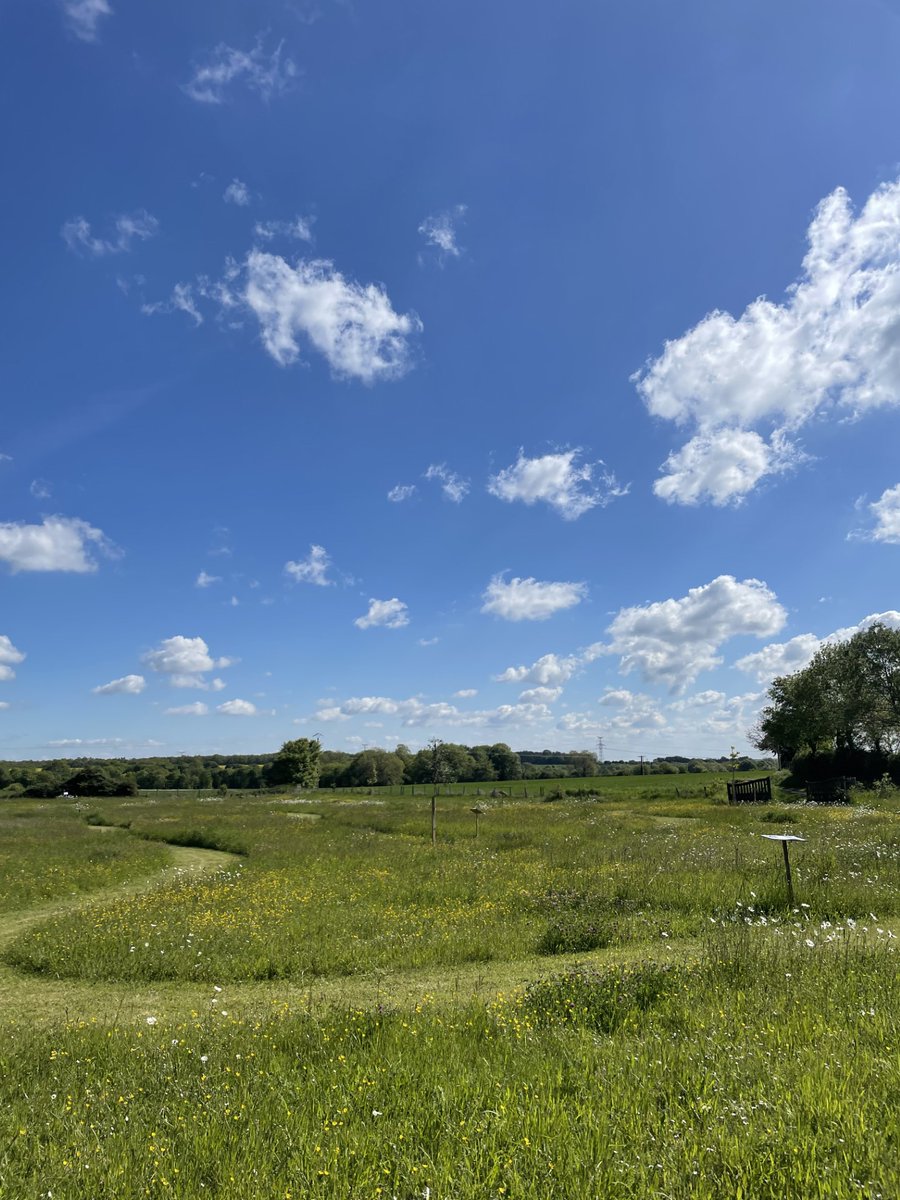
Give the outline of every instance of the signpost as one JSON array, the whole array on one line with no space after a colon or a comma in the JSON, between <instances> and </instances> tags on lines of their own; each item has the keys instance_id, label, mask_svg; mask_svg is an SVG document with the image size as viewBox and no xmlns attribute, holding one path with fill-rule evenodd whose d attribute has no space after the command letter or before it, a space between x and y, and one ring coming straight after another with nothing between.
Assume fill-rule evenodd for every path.
<instances>
[{"instance_id":1,"label":"signpost","mask_svg":"<svg viewBox=\"0 0 900 1200\"><path fill-rule=\"evenodd\" d=\"M790 865L788 844L791 842L804 842L808 839L795 835L785 834L764 834L760 835L768 840L780 842L782 845L785 868L788 899L792 907L794 903L794 895Z\"/></svg>"}]
</instances>

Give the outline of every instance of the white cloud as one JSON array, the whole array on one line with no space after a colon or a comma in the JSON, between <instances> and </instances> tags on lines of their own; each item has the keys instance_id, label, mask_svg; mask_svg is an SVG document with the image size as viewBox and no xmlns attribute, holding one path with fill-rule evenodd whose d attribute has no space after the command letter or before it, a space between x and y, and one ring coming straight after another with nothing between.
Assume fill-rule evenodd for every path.
<instances>
[{"instance_id":1,"label":"white cloud","mask_svg":"<svg viewBox=\"0 0 900 1200\"><path fill-rule=\"evenodd\" d=\"M14 666L19 664L26 658L25 654L16 648L9 637L5 635L0 635L0 681L8 681L15 677Z\"/></svg>"},{"instance_id":2,"label":"white cloud","mask_svg":"<svg viewBox=\"0 0 900 1200\"><path fill-rule=\"evenodd\" d=\"M187 705L169 708L164 711L164 715L187 716L202 716L207 715L209 710L207 704L197 701Z\"/></svg>"},{"instance_id":3,"label":"white cloud","mask_svg":"<svg viewBox=\"0 0 900 1200\"><path fill-rule=\"evenodd\" d=\"M526 682L538 685L555 687L566 683L576 672L582 664L583 660L580 656L574 655L563 657L550 653L543 656L530 666L511 667L495 678L499 682L510 682L515 683Z\"/></svg>"},{"instance_id":4,"label":"white cloud","mask_svg":"<svg viewBox=\"0 0 900 1200\"><path fill-rule=\"evenodd\" d=\"M291 576L296 582L306 582L321 586L329 586L334 582L326 577L331 561L328 554L322 546L312 544L307 558L296 562L291 560L285 564L285 573Z\"/></svg>"},{"instance_id":5,"label":"white cloud","mask_svg":"<svg viewBox=\"0 0 900 1200\"><path fill-rule=\"evenodd\" d=\"M130 674L105 684L93 688L92 692L99 695L122 694L136 695L144 691L146 682L142 675Z\"/></svg>"},{"instance_id":6,"label":"white cloud","mask_svg":"<svg viewBox=\"0 0 900 1200\"><path fill-rule=\"evenodd\" d=\"M900 544L900 484L885 490L879 499L867 506L877 522L868 536L870 540L882 542L889 544Z\"/></svg>"},{"instance_id":7,"label":"white cloud","mask_svg":"<svg viewBox=\"0 0 900 1200\"><path fill-rule=\"evenodd\" d=\"M40 525L17 523L0 523L0 561L6 562L14 573L22 571L56 571L82 573L96 571L97 564L90 551L91 546L110 557L114 557L118 551L100 530L79 519L54 516L44 518Z\"/></svg>"},{"instance_id":8,"label":"white cloud","mask_svg":"<svg viewBox=\"0 0 900 1200\"><path fill-rule=\"evenodd\" d=\"M0 710L8 710L10 707L10 703L6 701L0 701Z\"/></svg>"},{"instance_id":9,"label":"white cloud","mask_svg":"<svg viewBox=\"0 0 900 1200\"><path fill-rule=\"evenodd\" d=\"M472 698L478 694L478 689L472 688L458 690L458 691L453 694L454 698L459 698L463 699Z\"/></svg>"},{"instance_id":10,"label":"white cloud","mask_svg":"<svg viewBox=\"0 0 900 1200\"><path fill-rule=\"evenodd\" d=\"M484 602L481 612L494 614L510 621L533 620L545 620L555 613L579 604L587 592L586 584L577 582L542 582L530 577L526 579L515 577L508 581L498 574L491 581L483 595Z\"/></svg>"},{"instance_id":11,"label":"white cloud","mask_svg":"<svg viewBox=\"0 0 900 1200\"><path fill-rule=\"evenodd\" d=\"M62 6L69 26L78 38L84 41L93 42L98 41L98 26L102 18L109 16L114 12L107 0L62 0Z\"/></svg>"},{"instance_id":12,"label":"white cloud","mask_svg":"<svg viewBox=\"0 0 900 1200\"><path fill-rule=\"evenodd\" d=\"M411 498L417 491L416 485L397 485L388 492L387 496L388 500L396 503L400 503Z\"/></svg>"},{"instance_id":13,"label":"white cloud","mask_svg":"<svg viewBox=\"0 0 900 1200\"><path fill-rule=\"evenodd\" d=\"M381 626L389 628L400 628L409 624L407 605L396 598L381 600L370 598L368 613L353 622L359 629Z\"/></svg>"},{"instance_id":14,"label":"white cloud","mask_svg":"<svg viewBox=\"0 0 900 1200\"><path fill-rule=\"evenodd\" d=\"M152 315L179 311L183 312L191 318L196 326L203 324L204 318L197 305L193 288L190 284L178 283L174 287L169 300L141 304L141 312L145 315Z\"/></svg>"},{"instance_id":15,"label":"white cloud","mask_svg":"<svg viewBox=\"0 0 900 1200\"><path fill-rule=\"evenodd\" d=\"M349 719L355 716L378 714L399 718L404 727L434 726L475 727L488 727L508 725L532 725L548 719L551 714L544 704L501 705L494 709L463 711L456 706L443 701L427 703L416 697L405 699L377 696L350 698L340 703L320 708L315 714L316 720L329 722Z\"/></svg>"},{"instance_id":16,"label":"white cloud","mask_svg":"<svg viewBox=\"0 0 900 1200\"><path fill-rule=\"evenodd\" d=\"M428 467L423 476L426 480L439 482L445 497L455 503L460 503L470 491L470 483L452 471L444 464L433 464Z\"/></svg>"},{"instance_id":17,"label":"white cloud","mask_svg":"<svg viewBox=\"0 0 900 1200\"><path fill-rule=\"evenodd\" d=\"M448 257L460 257L461 249L457 242L457 226L462 220L467 210L466 205L456 205L454 208L425 218L418 228L418 232L424 237L429 248L435 250L437 259L442 265Z\"/></svg>"},{"instance_id":18,"label":"white cloud","mask_svg":"<svg viewBox=\"0 0 900 1200\"><path fill-rule=\"evenodd\" d=\"M257 715L258 710L252 702L240 699L233 699L218 705L216 711L224 715L235 716L252 716Z\"/></svg>"},{"instance_id":19,"label":"white cloud","mask_svg":"<svg viewBox=\"0 0 900 1200\"><path fill-rule=\"evenodd\" d=\"M702 456L703 439L716 446L759 425L770 432L773 444L820 412L842 409L853 416L900 402L900 180L878 187L855 218L846 192L839 188L820 203L808 231L809 248L800 275L781 304L759 297L736 319L727 312L713 311L680 338L666 343L663 353L632 378L651 414L695 430L702 442L673 456L677 469ZM743 442L740 467L733 476L734 496L744 495L773 468L760 443ZM683 501L680 485L674 481L663 494L669 500L694 503L703 495L694 478L696 471L686 470ZM713 469L714 490L707 492L716 504L729 499L727 478Z\"/></svg>"},{"instance_id":20,"label":"white cloud","mask_svg":"<svg viewBox=\"0 0 900 1200\"><path fill-rule=\"evenodd\" d=\"M199 588L205 588L217 583L222 582L222 578L209 574L203 570L201 570L195 582L195 586Z\"/></svg>"},{"instance_id":21,"label":"white cloud","mask_svg":"<svg viewBox=\"0 0 900 1200\"><path fill-rule=\"evenodd\" d=\"M877 623L893 629L900 629L900 612L892 610L865 616L857 625L841 628L821 638L811 633L800 634L785 642L768 644L759 651L744 656L734 664L739 669L753 675L762 683L768 683L777 676L787 675L806 667L820 648L826 645L844 641Z\"/></svg>"},{"instance_id":22,"label":"white cloud","mask_svg":"<svg viewBox=\"0 0 900 1200\"><path fill-rule=\"evenodd\" d=\"M259 94L265 102L287 90L298 74L298 66L288 57L282 55L284 42L280 42L271 54L266 54L261 36L251 51L242 51L221 43L213 50L206 61L196 66L193 76L183 89L192 99L202 103L219 104L224 101L228 87L235 82L242 83L250 90Z\"/></svg>"},{"instance_id":23,"label":"white cloud","mask_svg":"<svg viewBox=\"0 0 900 1200\"><path fill-rule=\"evenodd\" d=\"M312 229L315 218L298 215L291 221L282 221L272 220L264 222L257 222L254 227L254 236L263 241L269 241L280 236L311 243L314 239Z\"/></svg>"},{"instance_id":24,"label":"white cloud","mask_svg":"<svg viewBox=\"0 0 900 1200\"><path fill-rule=\"evenodd\" d=\"M615 715L611 717L604 717L604 727L610 730L625 732L636 730L660 729L668 723L659 703L646 693L632 692L626 689L607 689L599 700L601 706L615 709Z\"/></svg>"},{"instance_id":25,"label":"white cloud","mask_svg":"<svg viewBox=\"0 0 900 1200\"><path fill-rule=\"evenodd\" d=\"M50 486L47 481L40 479L34 479L29 486L29 491L32 496L37 499L49 499L51 494Z\"/></svg>"},{"instance_id":26,"label":"white cloud","mask_svg":"<svg viewBox=\"0 0 900 1200\"><path fill-rule=\"evenodd\" d=\"M516 462L490 478L487 487L489 493L507 502L520 501L530 506L539 501L549 504L567 520L576 519L594 507L604 507L614 499L627 494L630 485L621 488L612 474L605 470L603 463L575 465L581 450L574 449L535 458L526 458L522 449Z\"/></svg>"},{"instance_id":27,"label":"white cloud","mask_svg":"<svg viewBox=\"0 0 900 1200\"><path fill-rule=\"evenodd\" d=\"M375 284L362 285L345 279L328 260L299 260L294 268L284 258L253 249L248 256L245 301L259 321L264 348L281 366L294 362L300 354L298 336L304 337L326 358L336 376L357 378L367 383L401 376L409 367L408 337L422 328L417 316L395 312L385 291Z\"/></svg>"},{"instance_id":28,"label":"white cloud","mask_svg":"<svg viewBox=\"0 0 900 1200\"><path fill-rule=\"evenodd\" d=\"M781 437L775 436L769 443L756 432L738 429L723 429L712 433L696 435L677 452L670 454L663 466L664 475L655 482L653 489L656 495L670 503L693 505L706 500L717 506L740 502L750 493L764 476L781 472L802 460L804 456Z\"/></svg>"},{"instance_id":29,"label":"white cloud","mask_svg":"<svg viewBox=\"0 0 900 1200\"><path fill-rule=\"evenodd\" d=\"M235 177L225 189L223 196L225 202L241 207L249 206L251 202L251 195L248 187L244 182Z\"/></svg>"},{"instance_id":30,"label":"white cloud","mask_svg":"<svg viewBox=\"0 0 900 1200\"><path fill-rule=\"evenodd\" d=\"M690 684L702 672L716 667L722 661L716 652L725 641L737 635L770 636L784 626L786 613L774 594L763 582L753 579L739 581L729 575L722 575L705 585L690 589L685 597L621 609L608 628L611 639L606 651L620 655L620 669L624 675L636 670L649 681L666 684L673 690L679 690Z\"/></svg>"},{"instance_id":31,"label":"white cloud","mask_svg":"<svg viewBox=\"0 0 900 1200\"><path fill-rule=\"evenodd\" d=\"M81 216L70 219L62 227L61 234L69 249L77 253L86 252L96 257L129 252L135 240L144 241L158 234L159 221L143 209L131 214L121 214L115 218L113 237L101 238L93 236L88 220Z\"/></svg>"},{"instance_id":32,"label":"white cloud","mask_svg":"<svg viewBox=\"0 0 900 1200\"><path fill-rule=\"evenodd\" d=\"M218 685L221 681L214 680L211 685L203 678L207 672L229 666L234 661L226 658L213 659L206 643L202 637L189 638L177 635L163 640L157 648L144 654L142 660L153 670L168 676L171 686L179 688L191 688L219 690Z\"/></svg>"},{"instance_id":33,"label":"white cloud","mask_svg":"<svg viewBox=\"0 0 900 1200\"><path fill-rule=\"evenodd\" d=\"M440 640L438 636L428 638L421 638L417 639L417 644L422 647L427 647L438 644Z\"/></svg>"},{"instance_id":34,"label":"white cloud","mask_svg":"<svg viewBox=\"0 0 900 1200\"><path fill-rule=\"evenodd\" d=\"M553 687L539 686L529 689L523 690L519 696L519 701L523 703L532 703L549 704L555 702L563 692L563 687Z\"/></svg>"}]
</instances>

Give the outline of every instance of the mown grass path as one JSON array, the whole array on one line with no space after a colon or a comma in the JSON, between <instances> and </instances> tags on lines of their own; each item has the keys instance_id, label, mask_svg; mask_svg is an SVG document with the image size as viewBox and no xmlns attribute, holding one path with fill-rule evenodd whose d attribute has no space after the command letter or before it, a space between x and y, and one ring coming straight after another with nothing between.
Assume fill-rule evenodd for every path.
<instances>
[{"instance_id":1,"label":"mown grass path","mask_svg":"<svg viewBox=\"0 0 900 1200\"><path fill-rule=\"evenodd\" d=\"M136 1015L154 1002L159 989L123 989L121 985L82 984L76 981L33 977L0 963L0 1018L33 1019L37 1022L55 1019L105 1017L116 1011ZM148 892L182 878L214 873L232 866L238 859L236 855L214 850L170 845L166 848L171 857L169 865L151 876L65 899L60 898L17 912L0 914L0 952L31 928L62 912L80 909ZM96 826L98 835L113 834L115 827ZM129 836L120 830L116 830L116 835Z\"/></svg>"},{"instance_id":2,"label":"mown grass path","mask_svg":"<svg viewBox=\"0 0 900 1200\"><path fill-rule=\"evenodd\" d=\"M31 975L0 962L0 1020L46 1025L62 1020L94 1020L100 1024L146 1020L148 1015L175 1022L212 1009L231 1010L235 1016L260 1015L282 1005L314 1012L336 1008L413 1007L425 997L445 1003L462 1004L474 999L491 1000L515 990L550 971L559 972L577 963L619 963L650 959L690 958L699 950L696 942L669 942L657 952L645 945L552 956L531 955L512 961L476 962L326 978L232 983L222 982L220 991L206 983L162 982L151 984L82 982L76 979ZM180 878L207 875L231 868L240 858L227 852L169 844L170 863L161 873L66 899L58 899L14 913L0 915L0 952L31 928L64 911L84 910L122 898L149 893ZM94 826L98 835L130 836L116 826Z\"/></svg>"}]
</instances>

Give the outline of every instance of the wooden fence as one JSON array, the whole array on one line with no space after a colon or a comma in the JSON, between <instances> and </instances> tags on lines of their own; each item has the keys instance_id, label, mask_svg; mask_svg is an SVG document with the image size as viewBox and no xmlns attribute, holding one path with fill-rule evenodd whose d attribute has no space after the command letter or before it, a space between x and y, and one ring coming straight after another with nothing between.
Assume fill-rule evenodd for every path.
<instances>
[{"instance_id":1,"label":"wooden fence","mask_svg":"<svg viewBox=\"0 0 900 1200\"><path fill-rule=\"evenodd\" d=\"M732 804L747 803L770 803L772 799L771 778L767 776L760 779L727 781L728 802Z\"/></svg>"}]
</instances>

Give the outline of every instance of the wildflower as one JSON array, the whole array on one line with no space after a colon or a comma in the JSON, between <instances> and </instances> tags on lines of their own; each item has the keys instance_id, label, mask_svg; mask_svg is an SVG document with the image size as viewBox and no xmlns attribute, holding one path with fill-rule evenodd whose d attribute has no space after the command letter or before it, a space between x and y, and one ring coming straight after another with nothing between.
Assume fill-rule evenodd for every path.
<instances>
[{"instance_id":1,"label":"wildflower","mask_svg":"<svg viewBox=\"0 0 900 1200\"><path fill-rule=\"evenodd\" d=\"M157 1018L154 1016L146 1016L146 1025L151 1026L157 1024Z\"/></svg>"},{"instance_id":2,"label":"wildflower","mask_svg":"<svg viewBox=\"0 0 900 1200\"><path fill-rule=\"evenodd\" d=\"M202 1064L208 1062L208 1055L205 1054L200 1056L200 1060Z\"/></svg>"}]
</instances>

